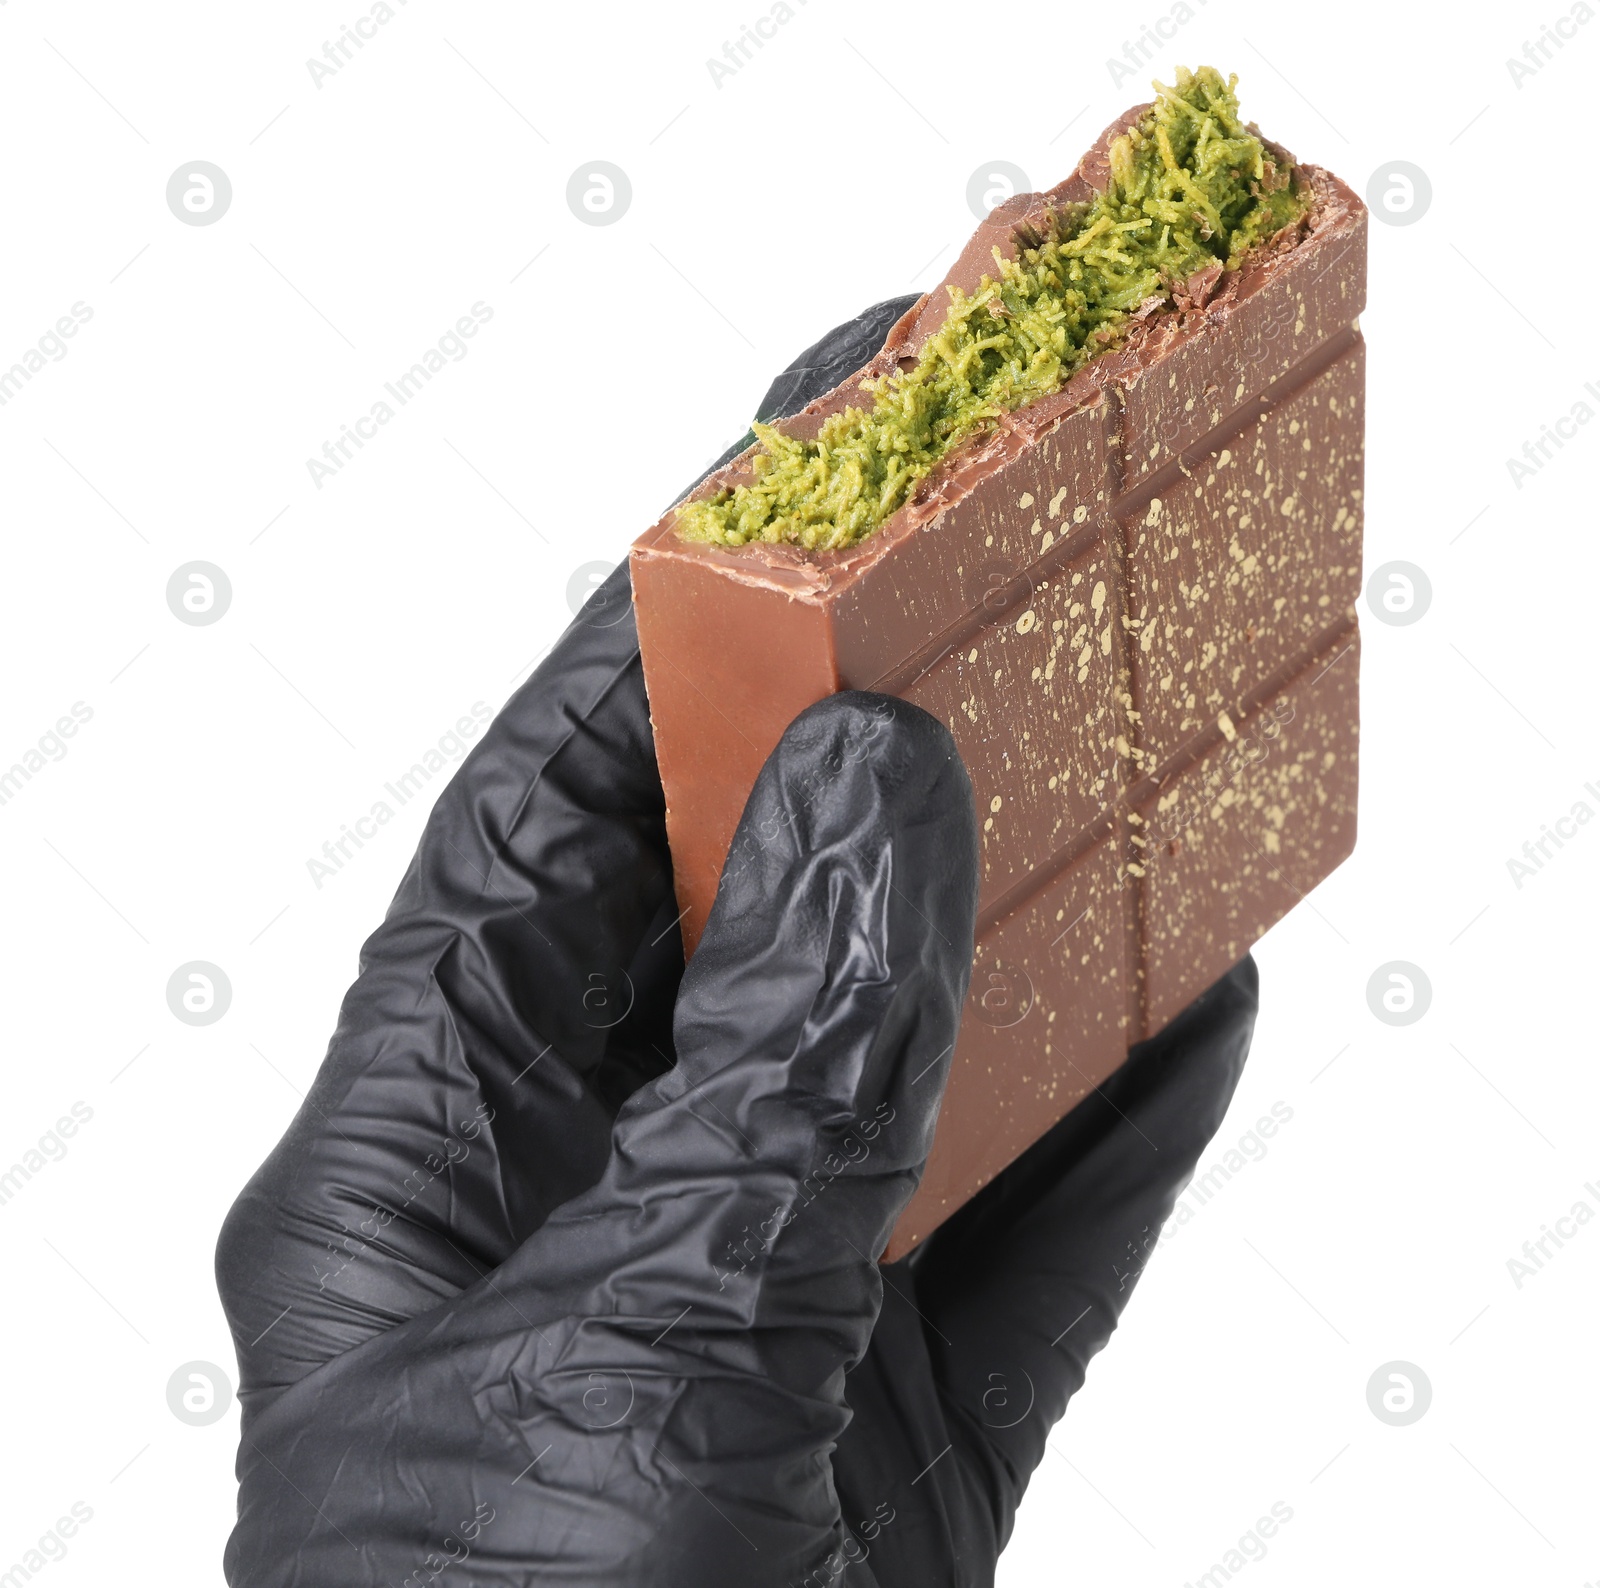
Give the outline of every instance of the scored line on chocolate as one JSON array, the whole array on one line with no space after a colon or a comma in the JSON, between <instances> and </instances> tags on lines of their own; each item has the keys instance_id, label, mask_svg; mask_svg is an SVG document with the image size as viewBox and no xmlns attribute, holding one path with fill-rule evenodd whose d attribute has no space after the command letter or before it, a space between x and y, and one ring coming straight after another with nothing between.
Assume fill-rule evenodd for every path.
<instances>
[{"instance_id":1,"label":"scored line on chocolate","mask_svg":"<svg viewBox=\"0 0 1600 1588\"><path fill-rule=\"evenodd\" d=\"M1211 723L1159 766L1129 782L1116 801L1069 841L1033 868L1029 874L979 912L976 935L980 941L1112 833L1118 813L1145 803L1211 753L1227 737L1219 724ZM1318 662L1340 647L1312 681L1313 686L1347 654L1358 626L1355 611L1349 609L1305 647L1237 701L1240 717L1249 717L1286 690Z\"/></svg>"},{"instance_id":2,"label":"scored line on chocolate","mask_svg":"<svg viewBox=\"0 0 1600 1588\"><path fill-rule=\"evenodd\" d=\"M861 688L891 694L902 693L952 652L993 623L1009 608L1011 593L1050 576L1075 561L1104 534L1106 522L1131 517L1183 478L1188 468L1229 443L1281 403L1292 398L1363 341L1354 325L1324 340L1282 376L1234 408L1226 418L1130 488L1121 489L1121 479L1108 479L1109 506L1035 559L1020 566L1007 585L995 587L912 656ZM1107 387L1108 405L1119 400L1123 388L1118 384ZM996 611L987 607L984 601L997 593L1001 598ZM1079 411L1063 415L1050 433Z\"/></svg>"},{"instance_id":3,"label":"scored line on chocolate","mask_svg":"<svg viewBox=\"0 0 1600 1588\"><path fill-rule=\"evenodd\" d=\"M1358 326L1354 322L1314 347L1297 364L1255 395L1245 399L1219 423L1150 474L1125 487L1109 511L1114 516L1131 516L1178 482L1188 471L1188 466L1204 459L1208 454L1228 444L1274 408L1294 397L1363 342Z\"/></svg>"},{"instance_id":4,"label":"scored line on chocolate","mask_svg":"<svg viewBox=\"0 0 1600 1588\"><path fill-rule=\"evenodd\" d=\"M1217 749L1227 736L1217 720L1207 724L1153 768L1139 767L1143 692L1130 654L1131 536L1143 508L1193 475L1207 461L1363 345L1354 321L1309 350L1298 362L1145 477L1127 485L1134 468L1125 452L1125 386L1109 382L1102 402L1108 506L1080 529L1022 568L1002 594L1045 582L1101 545L1114 569L1109 591L1115 684L1115 730L1129 750L1117 757L1126 770L1108 807L980 911L975 938L977 955L1018 910L1027 907L1095 849L1112 841L1120 884L1127 890L1123 929L1129 1041L1148 1035L1145 964L1149 946L1148 891L1131 814ZM1233 702L1242 718L1255 712L1343 643L1324 673L1348 650L1356 619L1352 608L1319 631L1264 679ZM977 605L919 653L870 687L897 695L1008 612L1011 602L1002 598L1000 614ZM1269 869L1281 880L1281 866Z\"/></svg>"}]
</instances>

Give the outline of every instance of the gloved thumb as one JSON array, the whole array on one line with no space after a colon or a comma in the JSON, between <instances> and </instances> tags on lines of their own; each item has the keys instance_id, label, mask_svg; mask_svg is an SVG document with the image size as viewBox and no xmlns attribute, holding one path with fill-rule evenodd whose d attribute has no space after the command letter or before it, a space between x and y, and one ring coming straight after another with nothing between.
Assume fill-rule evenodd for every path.
<instances>
[{"instance_id":1,"label":"gloved thumb","mask_svg":"<svg viewBox=\"0 0 1600 1588\"><path fill-rule=\"evenodd\" d=\"M887 696L847 692L812 707L791 725L757 781L731 850L710 922L682 983L675 1021L677 1066L622 1113L604 1189L638 1211L640 1235L654 1245L669 1225L675 1251L688 1242L702 1256L707 1305L744 1324L782 1314L831 1334L835 1350L858 1355L877 1309L873 1264L919 1178L932 1138L970 970L977 887L977 834L970 783L946 728L920 709Z\"/></svg>"}]
</instances>

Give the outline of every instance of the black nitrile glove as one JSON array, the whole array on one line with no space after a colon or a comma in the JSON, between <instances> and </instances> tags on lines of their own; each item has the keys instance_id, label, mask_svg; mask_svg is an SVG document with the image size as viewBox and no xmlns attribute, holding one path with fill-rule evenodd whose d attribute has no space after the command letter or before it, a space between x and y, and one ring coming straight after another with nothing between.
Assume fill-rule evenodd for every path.
<instances>
[{"instance_id":1,"label":"black nitrile glove","mask_svg":"<svg viewBox=\"0 0 1600 1588\"><path fill-rule=\"evenodd\" d=\"M987 1585L1046 1435L1114 1325L1162 1222L1222 1117L1244 1061L1256 1006L1255 966L1247 958L907 1260L883 1269L874 1261L921 1174L968 985L978 872L973 794L948 731L920 709L879 694L844 693L803 712L767 763L747 806L701 946L684 972L655 760L624 564L499 716L441 797L386 920L368 942L323 1067L288 1133L233 1206L218 1246L218 1280L241 1362L240 1511L224 1564L232 1588L412 1588L565 1584L599 1588L873 1588ZM773 387L764 415L798 408L873 353L906 301L879 306L819 344Z\"/></svg>"}]
</instances>

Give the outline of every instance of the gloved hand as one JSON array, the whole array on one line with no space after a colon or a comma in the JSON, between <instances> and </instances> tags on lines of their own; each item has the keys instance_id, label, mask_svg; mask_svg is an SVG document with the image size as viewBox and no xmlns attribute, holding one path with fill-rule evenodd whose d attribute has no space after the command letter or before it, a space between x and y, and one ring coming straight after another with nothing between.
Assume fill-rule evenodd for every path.
<instances>
[{"instance_id":1,"label":"gloved hand","mask_svg":"<svg viewBox=\"0 0 1600 1588\"><path fill-rule=\"evenodd\" d=\"M702 944L684 972L657 773L624 564L497 718L441 797L385 922L368 941L322 1069L289 1131L230 1211L218 1245L218 1280L240 1359L240 1517L224 1560L232 1588L573 1584L633 1588L987 1585L1047 1433L1110 1333L1176 1196L1220 1121L1244 1061L1257 1000L1254 964L1246 959L907 1260L876 1264L928 1150L968 981L978 849L971 787L944 726L904 701L853 692L819 703L791 725L751 795ZM762 416L798 407L869 357L906 303L883 304L820 343L775 385Z\"/></svg>"}]
</instances>

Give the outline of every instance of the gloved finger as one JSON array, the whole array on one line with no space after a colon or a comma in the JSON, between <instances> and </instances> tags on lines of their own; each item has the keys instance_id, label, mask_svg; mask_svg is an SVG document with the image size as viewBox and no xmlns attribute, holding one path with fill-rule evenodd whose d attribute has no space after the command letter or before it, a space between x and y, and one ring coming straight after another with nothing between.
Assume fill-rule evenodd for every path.
<instances>
[{"instance_id":1,"label":"gloved finger","mask_svg":"<svg viewBox=\"0 0 1600 1588\"><path fill-rule=\"evenodd\" d=\"M599 1178L620 1100L670 1062L670 1014L682 965L658 780L625 563L603 584L531 679L505 705L439 798L387 917L362 948L360 976L346 996L327 1056L295 1121L231 1209L218 1240L217 1278L240 1358L241 1400L248 1416L256 1400L370 1336L455 1294L502 1261L558 1205Z\"/></svg>"},{"instance_id":2,"label":"gloved finger","mask_svg":"<svg viewBox=\"0 0 1600 1588\"><path fill-rule=\"evenodd\" d=\"M914 1296L915 1323L908 1299L893 1318L885 1306L883 1337L849 1384L852 1407L893 1391L923 1351L940 1406L922 1405L920 1416L931 1439L942 1425L956 1459L940 1462L921 1486L925 1532L959 1516L996 1552L1004 1546L1025 1485L1044 1453L1046 1437L1083 1381L1089 1359L1106 1345L1183 1187L1225 1115L1246 1059L1258 1006L1258 973L1248 955L1154 1038L1136 1045L1121 1068L926 1242L915 1258L892 1268L887 1281ZM882 1484L870 1419L861 1419L847 1432L835 1461L842 1494ZM916 1521L885 1537L886 1561L918 1545Z\"/></svg>"},{"instance_id":3,"label":"gloved finger","mask_svg":"<svg viewBox=\"0 0 1600 1588\"><path fill-rule=\"evenodd\" d=\"M827 1456L846 1420L843 1371L865 1350L880 1296L876 1259L924 1164L969 974L977 885L977 834L970 785L947 729L919 709L887 697L844 693L803 712L768 760L744 813L709 924L682 986L676 1022L678 1065L623 1106L606 1172L592 1190L565 1204L496 1272L452 1303L372 1340L280 1396L256 1423L241 1454L241 1510L228 1565L235 1584L286 1581L263 1564L292 1558L316 1582L350 1569L346 1540L358 1539L373 1581L403 1577L416 1556L418 1500L440 1519L493 1511L493 1531L474 1561L483 1581L627 1584L779 1584L801 1579L843 1541Z\"/></svg>"}]
</instances>

